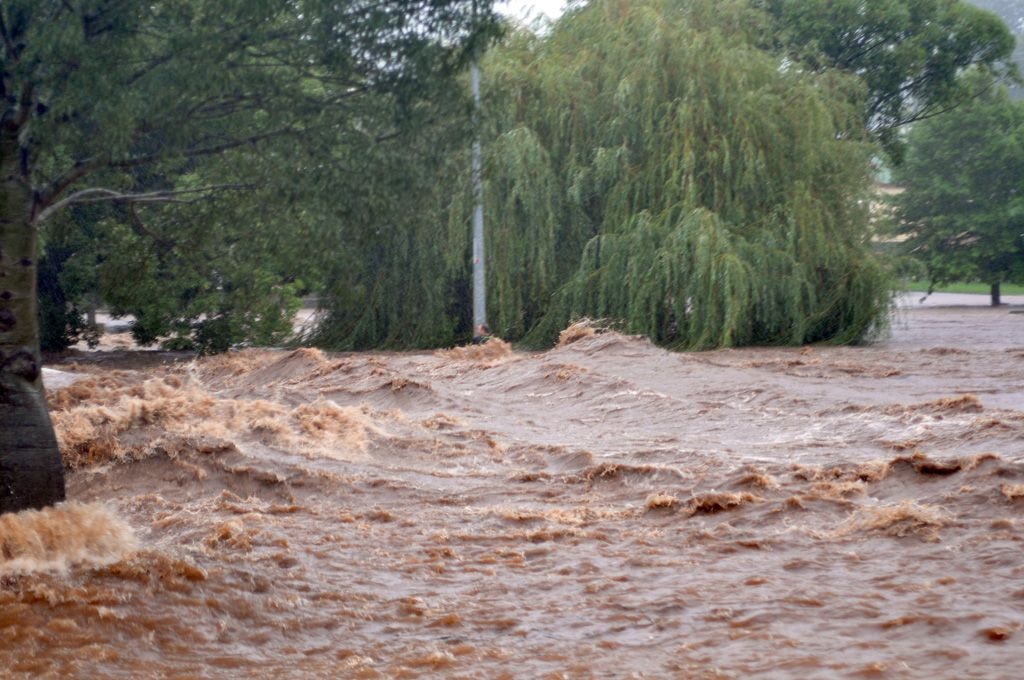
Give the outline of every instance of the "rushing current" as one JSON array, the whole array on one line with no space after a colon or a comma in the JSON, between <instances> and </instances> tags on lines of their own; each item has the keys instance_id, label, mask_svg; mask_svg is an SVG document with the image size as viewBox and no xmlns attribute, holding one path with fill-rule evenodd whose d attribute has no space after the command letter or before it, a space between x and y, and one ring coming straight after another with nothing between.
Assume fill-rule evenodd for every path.
<instances>
[{"instance_id":1,"label":"rushing current","mask_svg":"<svg viewBox=\"0 0 1024 680\"><path fill-rule=\"evenodd\" d=\"M1024 654L1024 316L991 309L914 309L897 317L891 338L865 347L767 348L672 354L642 339L577 325L565 331L560 346L540 354L515 351L501 341L438 352L326 354L315 350L249 350L198 360L161 352L95 352L75 355L50 368L48 397L68 470L68 502L54 509L0 516L0 676L21 678L1020 678Z\"/></svg>"}]
</instances>

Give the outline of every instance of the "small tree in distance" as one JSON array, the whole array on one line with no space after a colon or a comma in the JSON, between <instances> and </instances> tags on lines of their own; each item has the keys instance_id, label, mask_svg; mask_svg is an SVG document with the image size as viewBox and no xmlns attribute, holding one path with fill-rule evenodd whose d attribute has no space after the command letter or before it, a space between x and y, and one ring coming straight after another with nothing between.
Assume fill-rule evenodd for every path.
<instances>
[{"instance_id":1,"label":"small tree in distance","mask_svg":"<svg viewBox=\"0 0 1024 680\"><path fill-rule=\"evenodd\" d=\"M906 237L906 250L924 263L932 286L959 281L979 281L990 285L993 306L1000 304L1000 283L1024 281L1024 103L1011 101L1005 87L989 83L988 93L951 112L915 125L909 136L906 164L896 169L895 179L907 189L897 200L898 232ZM971 74L976 86L983 76Z\"/></svg>"},{"instance_id":2,"label":"small tree in distance","mask_svg":"<svg viewBox=\"0 0 1024 680\"><path fill-rule=\"evenodd\" d=\"M775 21L774 39L803 67L818 72L831 68L858 75L866 89L862 122L895 163L901 162L904 149L900 128L953 109L977 95L970 83L957 75L970 68L997 75L1013 74L1015 69L1010 60L1014 45L1013 35L997 14L960 0L752 0L755 5L762 6Z\"/></svg>"}]
</instances>

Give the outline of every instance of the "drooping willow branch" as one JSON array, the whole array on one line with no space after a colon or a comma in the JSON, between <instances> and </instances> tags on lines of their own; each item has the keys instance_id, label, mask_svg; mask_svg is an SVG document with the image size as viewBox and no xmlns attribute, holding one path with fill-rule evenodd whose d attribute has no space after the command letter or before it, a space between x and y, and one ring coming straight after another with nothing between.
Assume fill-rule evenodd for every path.
<instances>
[{"instance_id":1,"label":"drooping willow branch","mask_svg":"<svg viewBox=\"0 0 1024 680\"><path fill-rule=\"evenodd\" d=\"M735 345L858 341L885 324L890 296L884 268L871 251L868 224L870 144L862 131L863 106L849 97L853 83L837 72L810 73L779 68L778 56L761 50L743 27L744 0L635 0L629 3L595 1L561 19L545 37L519 33L484 58L486 181L488 318L492 329L504 338L543 346L578 316L615 319L626 330L674 347L701 348ZM415 217L388 218L401 227L377 229L372 257L347 259L318 340L333 347L422 346L455 341L466 323L472 201L464 149L457 146L447 171L416 196ZM407 162L410 175L425 170Z\"/></svg>"}]
</instances>

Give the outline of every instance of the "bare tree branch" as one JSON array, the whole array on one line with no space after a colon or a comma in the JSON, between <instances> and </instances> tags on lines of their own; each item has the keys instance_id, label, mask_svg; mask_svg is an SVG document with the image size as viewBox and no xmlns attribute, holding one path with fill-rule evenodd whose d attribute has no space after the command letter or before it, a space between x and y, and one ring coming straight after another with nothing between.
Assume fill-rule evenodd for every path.
<instances>
[{"instance_id":1,"label":"bare tree branch","mask_svg":"<svg viewBox=\"0 0 1024 680\"><path fill-rule=\"evenodd\" d=\"M35 210L41 212L45 212L57 197L70 187L74 182L103 167L105 162L97 157L76 162L68 171L37 192Z\"/></svg>"},{"instance_id":2,"label":"bare tree branch","mask_svg":"<svg viewBox=\"0 0 1024 680\"><path fill-rule=\"evenodd\" d=\"M38 216L52 214L51 208L59 204L63 208L63 201L55 201L59 196L77 181L92 173L105 168L127 168L136 167L172 158L191 157L211 155L257 142L279 135L295 131L293 127L285 127L263 133L210 146L178 150L169 150L148 155L124 158L114 160L96 157L76 162L72 168L37 192L36 206L37 222L41 221Z\"/></svg>"},{"instance_id":3,"label":"bare tree branch","mask_svg":"<svg viewBox=\"0 0 1024 680\"><path fill-rule=\"evenodd\" d=\"M77 191L47 207L35 215L31 223L37 226L45 221L62 209L73 204L105 202L121 202L134 204L147 203L193 203L198 199L184 200L179 197L194 196L218 191L251 189L254 185L248 184L221 184L192 189L176 190L166 190L138 193L127 193L105 188L90 188Z\"/></svg>"}]
</instances>

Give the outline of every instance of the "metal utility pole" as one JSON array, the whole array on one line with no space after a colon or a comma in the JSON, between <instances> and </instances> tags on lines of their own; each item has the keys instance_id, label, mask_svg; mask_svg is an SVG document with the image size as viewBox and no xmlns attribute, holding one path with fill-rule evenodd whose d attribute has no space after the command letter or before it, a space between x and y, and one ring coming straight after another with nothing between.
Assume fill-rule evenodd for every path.
<instances>
[{"instance_id":1,"label":"metal utility pole","mask_svg":"<svg viewBox=\"0 0 1024 680\"><path fill-rule=\"evenodd\" d=\"M471 67L471 78L475 109L474 108L475 135L472 152L472 177L475 205L473 217L473 334L478 335L481 327L486 325L485 254L484 243L482 157L480 134L480 112L481 106L480 83L480 71L478 63L475 59Z\"/></svg>"}]
</instances>

